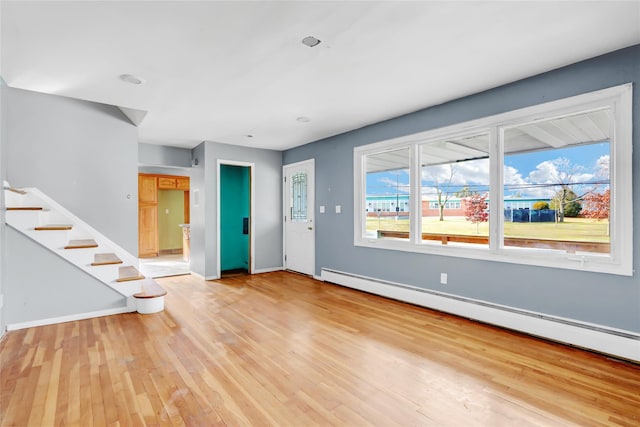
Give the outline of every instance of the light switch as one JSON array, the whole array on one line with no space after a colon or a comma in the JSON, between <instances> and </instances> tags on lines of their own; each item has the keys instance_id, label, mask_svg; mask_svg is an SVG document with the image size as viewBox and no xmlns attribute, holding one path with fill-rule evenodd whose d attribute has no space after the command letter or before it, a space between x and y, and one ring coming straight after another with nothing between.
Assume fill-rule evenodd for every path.
<instances>
[{"instance_id":1,"label":"light switch","mask_svg":"<svg viewBox=\"0 0 640 427\"><path fill-rule=\"evenodd\" d=\"M323 205L319 207L319 212L321 213L325 213L325 206Z\"/></svg>"},{"instance_id":2,"label":"light switch","mask_svg":"<svg viewBox=\"0 0 640 427\"><path fill-rule=\"evenodd\" d=\"M341 213L341 205L336 205L335 208L335 212L337 213Z\"/></svg>"}]
</instances>

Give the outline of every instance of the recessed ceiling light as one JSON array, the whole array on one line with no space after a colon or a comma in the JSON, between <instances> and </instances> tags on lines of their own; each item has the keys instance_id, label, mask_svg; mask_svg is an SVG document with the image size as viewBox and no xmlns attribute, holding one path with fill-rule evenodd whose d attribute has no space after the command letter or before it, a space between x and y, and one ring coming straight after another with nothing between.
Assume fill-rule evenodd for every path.
<instances>
[{"instance_id":1,"label":"recessed ceiling light","mask_svg":"<svg viewBox=\"0 0 640 427\"><path fill-rule=\"evenodd\" d=\"M315 37L311 36L308 36L302 39L302 44L303 44L309 47L314 47L321 43L321 40L320 40Z\"/></svg>"},{"instance_id":2,"label":"recessed ceiling light","mask_svg":"<svg viewBox=\"0 0 640 427\"><path fill-rule=\"evenodd\" d=\"M123 74L118 77L123 81L131 84L138 85L142 84L146 81L145 80L141 78L134 75L128 74Z\"/></svg>"},{"instance_id":3,"label":"recessed ceiling light","mask_svg":"<svg viewBox=\"0 0 640 427\"><path fill-rule=\"evenodd\" d=\"M312 120L308 117L304 116L299 116L301 117L297 117L296 120L297 121L301 123L307 123L311 121Z\"/></svg>"}]
</instances>

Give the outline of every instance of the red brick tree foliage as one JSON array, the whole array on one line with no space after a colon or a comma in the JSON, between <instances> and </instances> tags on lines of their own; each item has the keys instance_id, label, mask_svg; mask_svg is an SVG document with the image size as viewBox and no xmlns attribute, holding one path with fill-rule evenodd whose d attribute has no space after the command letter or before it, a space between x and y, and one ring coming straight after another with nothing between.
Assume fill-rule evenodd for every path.
<instances>
[{"instance_id":1,"label":"red brick tree foliage","mask_svg":"<svg viewBox=\"0 0 640 427\"><path fill-rule=\"evenodd\" d=\"M489 218L489 214L487 210L488 206L486 200L487 196L485 195L474 194L469 197L465 198L465 214L466 220L471 222L476 225L476 231L479 235L479 224L483 222L487 222Z\"/></svg>"},{"instance_id":2,"label":"red brick tree foliage","mask_svg":"<svg viewBox=\"0 0 640 427\"><path fill-rule=\"evenodd\" d=\"M597 220L608 219L610 210L610 189L608 189L602 193L591 193L585 196L584 201L585 206L582 211L582 213L585 217Z\"/></svg>"}]
</instances>

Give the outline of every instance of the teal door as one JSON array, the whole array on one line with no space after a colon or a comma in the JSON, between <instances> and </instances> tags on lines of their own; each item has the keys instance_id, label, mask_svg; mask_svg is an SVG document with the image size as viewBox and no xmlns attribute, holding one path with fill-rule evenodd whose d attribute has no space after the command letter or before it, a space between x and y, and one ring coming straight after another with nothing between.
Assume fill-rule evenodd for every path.
<instances>
[{"instance_id":1,"label":"teal door","mask_svg":"<svg viewBox=\"0 0 640 427\"><path fill-rule=\"evenodd\" d=\"M249 270L249 248L250 240L249 236L250 224L250 167L221 164L220 169L220 254L221 271L238 270Z\"/></svg>"}]
</instances>

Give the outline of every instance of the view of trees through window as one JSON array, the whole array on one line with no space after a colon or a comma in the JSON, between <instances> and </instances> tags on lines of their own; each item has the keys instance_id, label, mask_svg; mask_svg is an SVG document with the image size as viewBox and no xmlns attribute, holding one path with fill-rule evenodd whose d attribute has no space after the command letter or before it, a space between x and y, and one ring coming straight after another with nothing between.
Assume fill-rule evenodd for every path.
<instances>
[{"instance_id":1,"label":"view of trees through window","mask_svg":"<svg viewBox=\"0 0 640 427\"><path fill-rule=\"evenodd\" d=\"M426 244L472 244L489 245L489 210L486 201L489 197L489 134L480 134L429 142L420 145L421 178L421 192L422 201L421 212L422 242ZM484 204L475 203L480 199L484 200Z\"/></svg>"},{"instance_id":2,"label":"view of trees through window","mask_svg":"<svg viewBox=\"0 0 640 427\"><path fill-rule=\"evenodd\" d=\"M504 247L525 247L570 252L609 253L610 170L609 109L601 109L516 126L500 128L503 154L502 189L490 191L490 138L488 133L430 141L418 145L420 168L420 226L422 243L434 245L489 245L489 221L494 212L499 212ZM366 155L366 233L369 238L410 239L410 146L399 149Z\"/></svg>"},{"instance_id":3,"label":"view of trees through window","mask_svg":"<svg viewBox=\"0 0 640 427\"><path fill-rule=\"evenodd\" d=\"M409 180L410 156L410 148L405 148L366 156L366 192L367 196L365 209L366 221L366 235L370 238L386 237L391 238L409 239L410 215L410 184Z\"/></svg>"},{"instance_id":4,"label":"view of trees through window","mask_svg":"<svg viewBox=\"0 0 640 427\"><path fill-rule=\"evenodd\" d=\"M354 245L360 246L607 273L633 275L633 205L632 184L633 88L631 83L617 86L446 126L354 148Z\"/></svg>"},{"instance_id":5,"label":"view of trees through window","mask_svg":"<svg viewBox=\"0 0 640 427\"><path fill-rule=\"evenodd\" d=\"M528 207L504 208L504 246L533 247L573 252L610 253L610 235L609 231L610 143L609 139L610 125L609 109L602 109L512 127L504 130L504 201L530 200L534 203Z\"/></svg>"}]
</instances>

